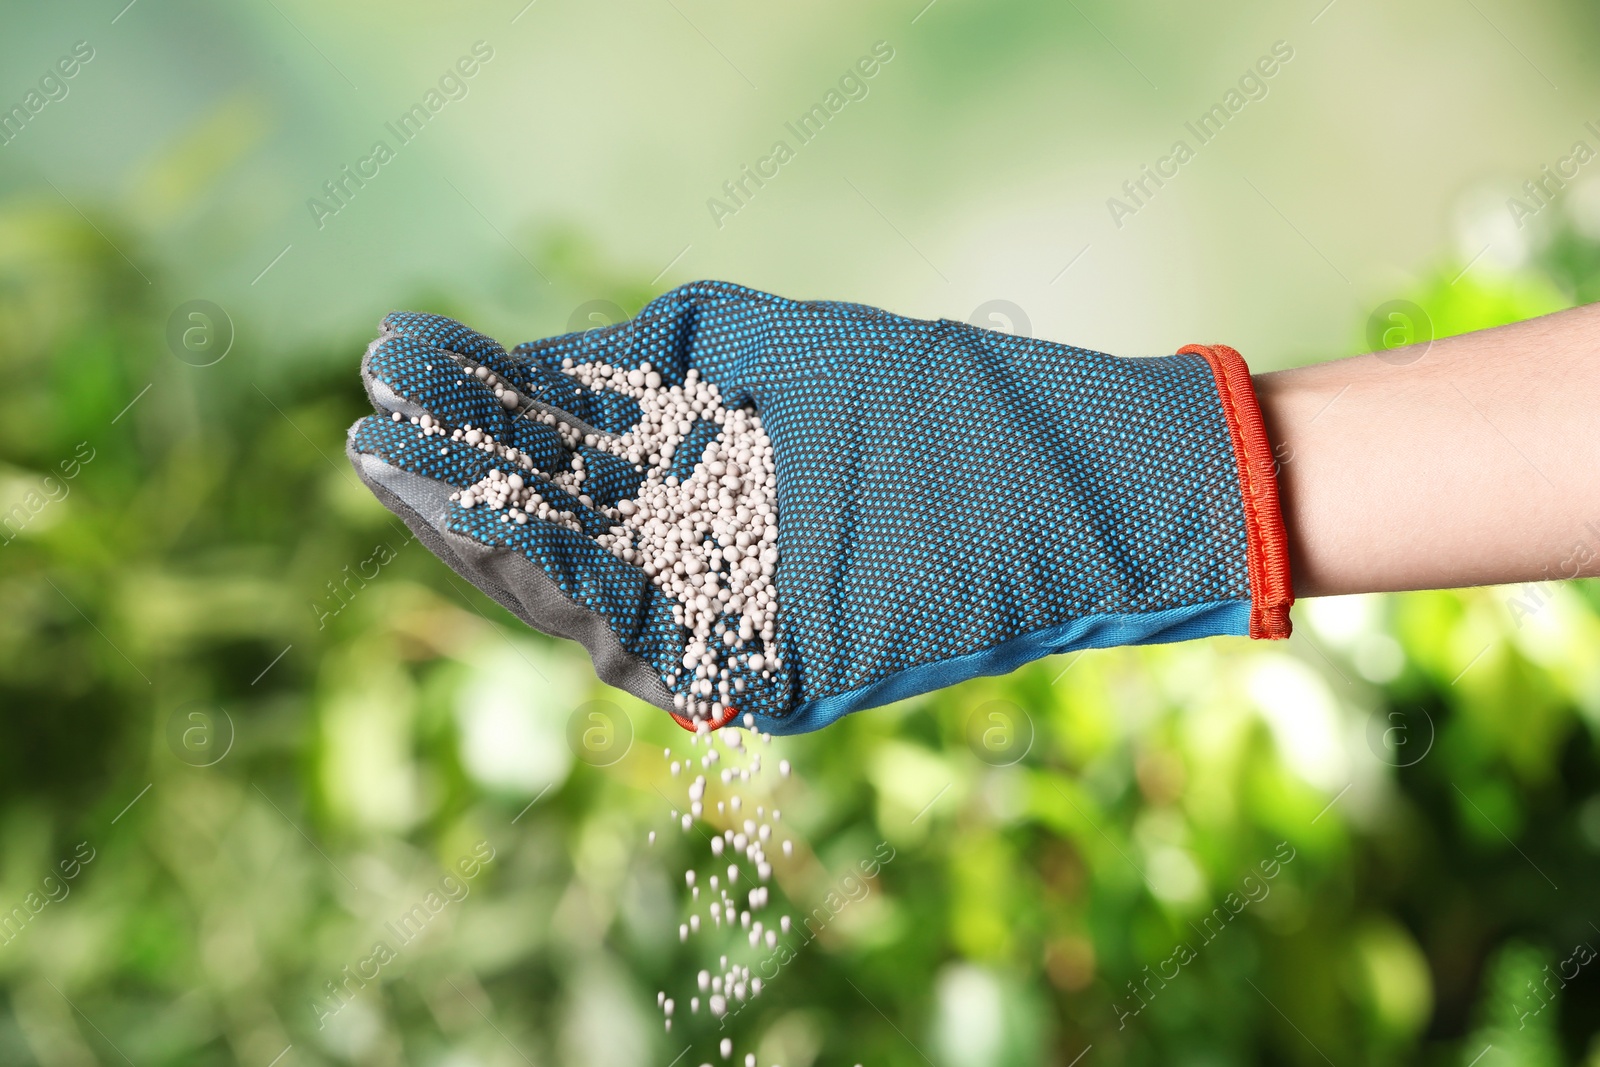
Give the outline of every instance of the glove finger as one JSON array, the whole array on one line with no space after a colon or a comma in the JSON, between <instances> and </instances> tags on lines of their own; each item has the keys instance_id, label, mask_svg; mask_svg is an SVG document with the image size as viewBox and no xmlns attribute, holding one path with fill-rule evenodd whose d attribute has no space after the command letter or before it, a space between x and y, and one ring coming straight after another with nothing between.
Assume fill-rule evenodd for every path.
<instances>
[{"instance_id":1,"label":"glove finger","mask_svg":"<svg viewBox=\"0 0 1600 1067\"><path fill-rule=\"evenodd\" d=\"M902 319L859 306L795 301L724 282L702 281L682 285L655 298L631 320L524 343L511 350L512 360L536 363L553 372L571 373L574 368L599 362L631 371L648 362L666 384L681 384L692 366L732 397L740 380L774 375L808 378L818 376L804 358L804 350L814 343L827 342L829 316L820 313L836 307L859 311L863 327L872 333ZM774 348L774 329L782 318L793 318L802 335Z\"/></svg>"},{"instance_id":2,"label":"glove finger","mask_svg":"<svg viewBox=\"0 0 1600 1067\"><path fill-rule=\"evenodd\" d=\"M751 399L743 381L773 376L779 364L806 363L801 354L771 352L771 335L776 313L802 307L794 302L725 282L699 282L681 286L651 301L635 319L522 344L512 350L511 359L577 380L587 393L579 398L566 395L548 402L606 432L621 434L638 419L635 404L616 396L649 384L650 388L683 384L692 366L721 387L729 404L743 404ZM813 369L803 365L798 372L789 367L783 373L815 377ZM621 380L596 365L626 374Z\"/></svg>"},{"instance_id":3,"label":"glove finger","mask_svg":"<svg viewBox=\"0 0 1600 1067\"><path fill-rule=\"evenodd\" d=\"M498 342L450 318L418 312L393 312L382 321L382 332L371 348L388 374L400 374L408 363L419 362L433 371L451 362L482 383L507 412L506 418L514 418L526 399L563 411L561 399L577 393L573 382L549 371L538 363L509 356ZM478 418L489 419L493 411L474 411ZM445 382L446 390L454 386L454 381ZM486 421L476 425L488 429ZM501 391L510 387L510 396Z\"/></svg>"},{"instance_id":4,"label":"glove finger","mask_svg":"<svg viewBox=\"0 0 1600 1067\"><path fill-rule=\"evenodd\" d=\"M520 394L513 391L496 397L497 376L478 377L455 360L452 354L407 337L393 336L376 341L363 359L362 370L373 404L381 411L397 411L403 416L420 419L423 414L452 438L459 430L469 443L478 444L467 431L475 430L530 457L540 470L561 470L570 464L570 449L580 435L552 424L555 420L525 406L513 412L506 403L522 403Z\"/></svg>"},{"instance_id":5,"label":"glove finger","mask_svg":"<svg viewBox=\"0 0 1600 1067\"><path fill-rule=\"evenodd\" d=\"M487 476L494 468L506 475L519 474L531 486L538 471L551 477L575 506L580 493L592 502L583 505L612 508L621 500L635 497L644 479L642 471L626 459L580 443L575 452L566 448L557 429L534 419L511 419L499 441L484 438L479 430L465 433L442 422L426 427L417 416L408 419L400 412L376 416L356 424L355 449L375 455L396 466L464 489ZM582 457L582 480L576 480L574 455ZM599 526L597 532L605 532L609 526Z\"/></svg>"},{"instance_id":6,"label":"glove finger","mask_svg":"<svg viewBox=\"0 0 1600 1067\"><path fill-rule=\"evenodd\" d=\"M484 435L442 423L446 436L454 440L462 439L515 464L525 456L537 470L558 478L573 494L588 495L593 503L607 508L636 495L645 478L642 463L649 458L636 452L618 455L617 439L608 435L595 436L593 427L574 421L568 413L528 406L503 421L498 436ZM470 391L479 381L475 378L461 391ZM581 480L574 476L582 469Z\"/></svg>"},{"instance_id":7,"label":"glove finger","mask_svg":"<svg viewBox=\"0 0 1600 1067\"><path fill-rule=\"evenodd\" d=\"M707 447L722 431L723 427L712 419L696 419L690 425L681 442L677 444L673 452L669 473L682 481L687 481L693 474Z\"/></svg>"},{"instance_id":8,"label":"glove finger","mask_svg":"<svg viewBox=\"0 0 1600 1067\"><path fill-rule=\"evenodd\" d=\"M642 414L638 400L619 392L604 388L593 389L567 375L557 373L552 376L561 383L560 387L549 389L543 401L603 433L614 436L621 436L638 424Z\"/></svg>"},{"instance_id":9,"label":"glove finger","mask_svg":"<svg viewBox=\"0 0 1600 1067\"><path fill-rule=\"evenodd\" d=\"M511 359L540 369L563 385L553 386L540 399L613 436L624 434L640 420L638 398L627 394L647 387L681 385L688 368L687 358L676 361L671 369L651 362L652 353L663 358L667 351L641 335L635 320L520 344L512 352ZM622 377L597 374L599 364L621 373Z\"/></svg>"},{"instance_id":10,"label":"glove finger","mask_svg":"<svg viewBox=\"0 0 1600 1067\"><path fill-rule=\"evenodd\" d=\"M445 484L460 492L488 480L493 470L506 478L516 475L559 509L585 508L565 484L572 479L568 461L539 467L533 455L517 450L513 455L507 446L457 440L404 418L396 420L394 414L369 416L358 421L350 431L350 444L355 453L371 455L394 467ZM606 532L609 519L598 515L591 525L595 532Z\"/></svg>"},{"instance_id":11,"label":"glove finger","mask_svg":"<svg viewBox=\"0 0 1600 1067\"><path fill-rule=\"evenodd\" d=\"M482 379L458 361L456 354L407 336L385 335L370 345L362 360L361 371L376 408L380 410L399 410L406 415L429 414L453 428L470 426L501 437L513 412L486 382L488 371Z\"/></svg>"},{"instance_id":12,"label":"glove finger","mask_svg":"<svg viewBox=\"0 0 1600 1067\"><path fill-rule=\"evenodd\" d=\"M597 541L597 536L610 531L611 519L571 499L568 513L553 519L530 518L520 523L506 518L507 511L452 501L446 511L443 529L489 548L515 553L539 571L570 602L599 618L623 649L650 665L658 679L680 661L684 650L683 632L673 619L672 604L635 564L625 562ZM523 603L526 617L538 628L583 640L599 661L597 647L563 612L542 597L540 583L514 580L505 583Z\"/></svg>"},{"instance_id":13,"label":"glove finger","mask_svg":"<svg viewBox=\"0 0 1600 1067\"><path fill-rule=\"evenodd\" d=\"M350 430L350 444L355 453L372 455L393 466L462 489L486 477L492 461L490 454L462 442L454 442L426 432L406 419L396 421L392 415L373 415L359 420Z\"/></svg>"},{"instance_id":14,"label":"glove finger","mask_svg":"<svg viewBox=\"0 0 1600 1067\"><path fill-rule=\"evenodd\" d=\"M512 358L517 361L525 395L535 406L550 408L600 433L613 436L623 435L639 423L642 414L638 399L610 389L595 389L574 375L530 357L514 354Z\"/></svg>"},{"instance_id":15,"label":"glove finger","mask_svg":"<svg viewBox=\"0 0 1600 1067\"><path fill-rule=\"evenodd\" d=\"M380 340L391 337L403 337L417 342L425 347L445 351L466 359L475 365L484 364L501 377L512 378L515 365L499 343L453 319L433 314L417 312L391 312L380 323Z\"/></svg>"},{"instance_id":16,"label":"glove finger","mask_svg":"<svg viewBox=\"0 0 1600 1067\"><path fill-rule=\"evenodd\" d=\"M575 369L597 364L605 364L623 371L642 370L647 363L667 385L682 383L691 365L688 350L666 332L651 329L642 311L636 319L520 344L511 351L511 359L538 365L550 372L571 375Z\"/></svg>"},{"instance_id":17,"label":"glove finger","mask_svg":"<svg viewBox=\"0 0 1600 1067\"><path fill-rule=\"evenodd\" d=\"M641 370L646 363L668 384L682 384L691 368L720 386L730 403L743 404L750 398L744 384L758 379L798 358L787 349L804 346L808 339L791 339L774 352L774 330L782 318L806 305L728 283L707 281L685 284L654 299L631 321L563 335L516 347L513 358L536 360L549 369L570 373L589 364L603 363L626 370Z\"/></svg>"},{"instance_id":18,"label":"glove finger","mask_svg":"<svg viewBox=\"0 0 1600 1067\"><path fill-rule=\"evenodd\" d=\"M507 357L495 342L449 319L405 312L385 318L385 333L371 346L362 366L365 374L400 397L454 427L476 427L503 440L515 431L510 422L529 407L567 417L580 430L619 436L638 423L641 414L637 400L612 391L593 391L573 378L536 361ZM369 388L376 406L383 408L396 406L382 388ZM417 413L402 406L405 415Z\"/></svg>"},{"instance_id":19,"label":"glove finger","mask_svg":"<svg viewBox=\"0 0 1600 1067\"><path fill-rule=\"evenodd\" d=\"M584 458L582 491L596 503L605 507L613 507L622 500L636 498L645 476L642 470L626 459L587 445L580 445L575 451Z\"/></svg>"},{"instance_id":20,"label":"glove finger","mask_svg":"<svg viewBox=\"0 0 1600 1067\"><path fill-rule=\"evenodd\" d=\"M601 353L626 351L628 336L634 326L634 320L626 320L614 324L599 326L522 343L512 349L510 355L513 360L536 364L550 371L560 373L563 369L563 360L571 360L573 365L592 362L599 358Z\"/></svg>"}]
</instances>

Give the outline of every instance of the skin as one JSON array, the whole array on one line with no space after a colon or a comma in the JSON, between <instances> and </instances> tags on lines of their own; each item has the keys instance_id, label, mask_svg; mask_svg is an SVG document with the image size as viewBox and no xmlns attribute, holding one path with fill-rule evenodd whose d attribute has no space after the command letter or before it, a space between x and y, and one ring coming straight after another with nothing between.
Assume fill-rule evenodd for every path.
<instances>
[{"instance_id":1,"label":"skin","mask_svg":"<svg viewBox=\"0 0 1600 1067\"><path fill-rule=\"evenodd\" d=\"M1600 575L1600 303L1524 322L1394 350L1253 377L1279 467L1279 489L1289 538L1293 586L1297 597L1543 581Z\"/></svg>"}]
</instances>

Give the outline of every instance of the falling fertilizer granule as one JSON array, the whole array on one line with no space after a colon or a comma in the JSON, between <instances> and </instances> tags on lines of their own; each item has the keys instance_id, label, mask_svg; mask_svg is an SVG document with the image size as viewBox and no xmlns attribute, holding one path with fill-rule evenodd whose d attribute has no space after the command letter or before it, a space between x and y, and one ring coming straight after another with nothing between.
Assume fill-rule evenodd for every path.
<instances>
[{"instance_id":1,"label":"falling fertilizer granule","mask_svg":"<svg viewBox=\"0 0 1600 1067\"><path fill-rule=\"evenodd\" d=\"M769 906L774 869L767 850L780 840L782 855L792 856L792 840L782 833L781 810L767 806L770 790L746 798L745 786L761 782L764 767L785 779L791 772L787 759L774 766L761 752L773 739L755 728L753 715L742 719L743 731L731 726L714 733L704 725L688 740L693 753L677 759L672 748L662 751L674 778L687 779L685 812L673 811L674 822L687 836L691 851L700 857L681 876L686 913L678 928L679 940L695 946L697 958L716 964L684 976L680 988L659 991L656 998L667 1032L687 1014L726 1034L743 1007L762 994L765 980L775 977L794 952L786 943L800 933L788 913L772 919ZM719 1062L757 1067L755 1052L735 1061L735 1037L717 1036Z\"/></svg>"}]
</instances>

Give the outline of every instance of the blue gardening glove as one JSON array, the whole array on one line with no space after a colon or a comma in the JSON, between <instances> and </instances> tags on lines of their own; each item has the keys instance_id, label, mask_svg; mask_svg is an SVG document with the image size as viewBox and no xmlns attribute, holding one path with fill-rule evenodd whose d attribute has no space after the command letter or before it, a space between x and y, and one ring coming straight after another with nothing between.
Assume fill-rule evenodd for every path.
<instances>
[{"instance_id":1,"label":"blue gardening glove","mask_svg":"<svg viewBox=\"0 0 1600 1067\"><path fill-rule=\"evenodd\" d=\"M722 282L699 282L659 296L631 322L526 344L511 351L449 319L405 312L388 316L361 369L377 414L351 427L347 453L364 482L447 563L534 628L584 643L601 678L695 725L694 707L715 726L748 713L761 730L785 734L820 728L845 714L1073 650L1231 634L1286 638L1292 594L1272 458L1245 364L1231 348L1191 346L1170 357L1123 358L950 322L911 320L852 303L791 301ZM738 688L713 694L711 716L684 663L699 654L681 602L605 542L647 484L651 458L606 448L641 422L641 401L622 388L628 370L636 382L713 384L727 409L753 409L770 443L776 495L775 612L732 668ZM658 465L687 480L724 426L698 417ZM539 490L547 516L512 514L494 504L513 475ZM618 378L597 378L600 363L616 368Z\"/></svg>"}]
</instances>

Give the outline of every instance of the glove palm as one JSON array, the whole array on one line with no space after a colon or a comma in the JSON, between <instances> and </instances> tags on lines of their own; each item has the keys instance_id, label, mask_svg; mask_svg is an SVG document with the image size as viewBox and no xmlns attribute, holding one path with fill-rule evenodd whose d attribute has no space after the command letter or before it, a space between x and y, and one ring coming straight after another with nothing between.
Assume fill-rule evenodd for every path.
<instances>
[{"instance_id":1,"label":"glove palm","mask_svg":"<svg viewBox=\"0 0 1600 1067\"><path fill-rule=\"evenodd\" d=\"M668 388L696 377L715 386L727 408L754 408L771 443L778 521L777 622L762 671L742 671L732 707L780 734L818 728L841 715L1072 649L1177 640L1220 633L1287 635L1288 571L1270 464L1244 365L1229 349L1193 349L1175 356L1127 359L944 321L909 320L857 304L789 301L724 283L695 283L657 298L633 321L505 350L455 322L431 316L392 314L362 366L375 406L403 416L366 418L352 428L348 451L363 479L447 562L534 627L584 642L602 678L670 710L691 635L680 623L682 604L602 544L616 520L605 512L641 492L647 467L603 447L640 423L640 401L620 391L581 383L595 364L656 375ZM566 519L515 524L494 510L450 499L494 470L557 481L540 489ZM701 419L678 441L670 466L685 478L723 427ZM408 422L422 416L449 431L469 424L517 451L513 462ZM577 454L586 473L581 487L560 488Z\"/></svg>"}]
</instances>

